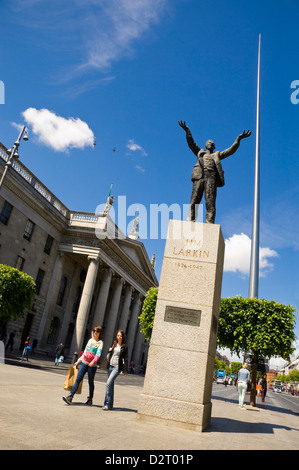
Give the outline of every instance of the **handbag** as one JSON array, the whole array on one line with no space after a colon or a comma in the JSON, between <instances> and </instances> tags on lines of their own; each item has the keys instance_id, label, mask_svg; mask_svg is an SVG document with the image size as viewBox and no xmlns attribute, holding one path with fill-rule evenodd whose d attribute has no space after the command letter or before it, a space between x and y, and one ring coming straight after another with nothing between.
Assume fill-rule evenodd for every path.
<instances>
[{"instance_id":1,"label":"handbag","mask_svg":"<svg viewBox=\"0 0 299 470\"><path fill-rule=\"evenodd\" d=\"M106 358L104 358L104 359L101 363L99 367L100 367L101 370L107 370L109 365L109 361L108 354Z\"/></svg>"},{"instance_id":2,"label":"handbag","mask_svg":"<svg viewBox=\"0 0 299 470\"><path fill-rule=\"evenodd\" d=\"M71 365L69 369L64 383L63 388L64 390L71 391L72 388L76 380L79 370L75 365ZM83 380L81 380L81 381L78 388L76 392L76 394L81 394L82 390Z\"/></svg>"},{"instance_id":3,"label":"handbag","mask_svg":"<svg viewBox=\"0 0 299 470\"><path fill-rule=\"evenodd\" d=\"M110 363L111 355L112 351L110 351L101 363L99 367L100 367L101 370L107 370Z\"/></svg>"}]
</instances>

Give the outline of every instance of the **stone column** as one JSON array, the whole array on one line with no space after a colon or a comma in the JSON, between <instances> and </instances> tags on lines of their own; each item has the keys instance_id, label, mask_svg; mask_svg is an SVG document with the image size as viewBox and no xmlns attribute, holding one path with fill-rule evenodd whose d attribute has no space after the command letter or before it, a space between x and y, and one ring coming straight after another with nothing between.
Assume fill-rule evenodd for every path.
<instances>
[{"instance_id":1,"label":"stone column","mask_svg":"<svg viewBox=\"0 0 299 470\"><path fill-rule=\"evenodd\" d=\"M38 340L38 349L43 349L46 347L49 330L51 323L56 304L63 271L63 267L65 258L61 252L58 252L55 263L49 287L46 299L46 301L37 336Z\"/></svg>"},{"instance_id":2,"label":"stone column","mask_svg":"<svg viewBox=\"0 0 299 470\"><path fill-rule=\"evenodd\" d=\"M135 340L137 330L139 323L138 317L140 316L142 303L142 298L141 294L137 292L134 299L132 309L131 315L128 328L126 342L127 342L128 352L128 363L132 362L131 361Z\"/></svg>"},{"instance_id":3,"label":"stone column","mask_svg":"<svg viewBox=\"0 0 299 470\"><path fill-rule=\"evenodd\" d=\"M108 299L109 293L113 272L110 268L105 268L103 271L103 277L100 288L99 292L96 306L94 316L93 323L95 327L97 325L102 326L103 324L104 318Z\"/></svg>"},{"instance_id":4,"label":"stone column","mask_svg":"<svg viewBox=\"0 0 299 470\"><path fill-rule=\"evenodd\" d=\"M70 350L71 355L75 352L80 352L82 348L84 339L88 316L93 294L99 265L99 258L96 256L88 256L89 264L79 307L78 312L75 329Z\"/></svg>"},{"instance_id":5,"label":"stone column","mask_svg":"<svg viewBox=\"0 0 299 470\"><path fill-rule=\"evenodd\" d=\"M72 313L72 309L74 302L74 296L75 296L78 284L78 279L80 266L76 263L74 265L74 269L72 274L71 283L70 287L69 292L62 323L59 335L59 339L58 343L63 342L61 343L65 344L65 342L71 317Z\"/></svg>"},{"instance_id":6,"label":"stone column","mask_svg":"<svg viewBox=\"0 0 299 470\"><path fill-rule=\"evenodd\" d=\"M110 307L108 314L107 324L106 328L104 332L103 340L104 344L103 351L103 357L105 357L115 338L115 334L116 324L120 303L123 284L124 282L122 278L115 278L114 282L114 286L113 295Z\"/></svg>"},{"instance_id":7,"label":"stone column","mask_svg":"<svg viewBox=\"0 0 299 470\"><path fill-rule=\"evenodd\" d=\"M123 303L118 329L122 329L122 330L126 331L128 320L130 308L131 304L133 287L129 285L125 286L125 291Z\"/></svg>"}]
</instances>

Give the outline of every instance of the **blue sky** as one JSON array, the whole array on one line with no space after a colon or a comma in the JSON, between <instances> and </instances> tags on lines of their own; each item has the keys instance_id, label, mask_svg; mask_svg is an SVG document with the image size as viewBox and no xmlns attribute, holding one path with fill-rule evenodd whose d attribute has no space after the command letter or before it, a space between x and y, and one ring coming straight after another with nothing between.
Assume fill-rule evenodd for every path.
<instances>
[{"instance_id":1,"label":"blue sky","mask_svg":"<svg viewBox=\"0 0 299 470\"><path fill-rule=\"evenodd\" d=\"M237 153L223 162L226 185L218 190L216 223L220 224L227 243L227 252L222 291L222 297L237 295L248 296L248 256L251 232L254 171L258 34L262 34L260 131L261 181L261 223L260 242L262 258L258 297L292 305L299 311L298 267L298 193L298 161L299 85L298 48L299 42L298 23L299 5L296 0L281 2L277 0L252 1L154 0L90 0L69 2L65 0L2 0L0 4L1 41L0 54L0 79L5 87L5 104L0 105L0 140L9 148L15 141L20 123L28 126L30 140L20 146L20 159L70 210L95 212L97 205L105 202L112 182L117 223L117 198L125 195L127 207L145 207L149 215L152 204L188 204L192 187L190 179L195 157L187 146L184 133L177 123L181 118L188 124L198 145L202 148L209 138L213 139L218 150L227 149L244 129L252 129L252 137L242 141ZM150 239L149 229L143 240L150 257L156 253L156 274L160 276L165 243L165 239ZM134 219L129 210L126 224ZM299 338L299 325L297 321L296 333Z\"/></svg>"}]
</instances>

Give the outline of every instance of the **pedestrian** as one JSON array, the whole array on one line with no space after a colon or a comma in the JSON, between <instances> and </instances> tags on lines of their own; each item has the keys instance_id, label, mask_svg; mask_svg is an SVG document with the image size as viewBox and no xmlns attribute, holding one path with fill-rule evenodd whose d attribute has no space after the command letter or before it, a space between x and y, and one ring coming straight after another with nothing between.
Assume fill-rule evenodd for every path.
<instances>
[{"instance_id":1,"label":"pedestrian","mask_svg":"<svg viewBox=\"0 0 299 470\"><path fill-rule=\"evenodd\" d=\"M246 362L240 370L239 369L238 378L238 385L239 401L239 405L241 409L245 409L244 404L245 394L247 390L247 385L250 380L250 374L248 370L248 365Z\"/></svg>"},{"instance_id":2,"label":"pedestrian","mask_svg":"<svg viewBox=\"0 0 299 470\"><path fill-rule=\"evenodd\" d=\"M28 353L30 349L31 351L30 341L30 337L27 337L27 338L24 344L24 347L21 360L23 361L26 357L27 361L29 360L28 357Z\"/></svg>"},{"instance_id":3,"label":"pedestrian","mask_svg":"<svg viewBox=\"0 0 299 470\"><path fill-rule=\"evenodd\" d=\"M261 382L262 392L262 402L266 401L265 400L265 398L267 390L267 384L266 375L264 375Z\"/></svg>"},{"instance_id":4,"label":"pedestrian","mask_svg":"<svg viewBox=\"0 0 299 470\"><path fill-rule=\"evenodd\" d=\"M5 348L7 350L10 345L10 350L12 353L13 349L15 334L15 329L14 331L10 333L8 341Z\"/></svg>"},{"instance_id":5,"label":"pedestrian","mask_svg":"<svg viewBox=\"0 0 299 470\"><path fill-rule=\"evenodd\" d=\"M63 357L64 351L64 347L62 342L60 342L56 349L55 354L55 366L59 366L59 359L62 355Z\"/></svg>"},{"instance_id":6,"label":"pedestrian","mask_svg":"<svg viewBox=\"0 0 299 470\"><path fill-rule=\"evenodd\" d=\"M82 381L86 372L88 373L89 393L85 405L91 406L93 398L94 390L94 379L97 367L97 363L101 355L103 347L103 342L101 339L102 334L102 330L101 326L95 326L93 329L91 338L88 342L83 353L80 357L77 362L75 362L74 366L80 365L79 371L75 382L68 396L62 397L65 402L69 405L72 403L73 397L77 390L81 381Z\"/></svg>"},{"instance_id":7,"label":"pedestrian","mask_svg":"<svg viewBox=\"0 0 299 470\"><path fill-rule=\"evenodd\" d=\"M128 373L128 351L127 347L125 343L125 334L123 330L118 330L116 333L116 337L114 343L110 349L107 357L108 361L108 367L107 371L108 375L108 379L106 384L106 388L104 404L102 410L109 410L113 409L114 397L114 384L115 380L122 371L126 377Z\"/></svg>"}]
</instances>

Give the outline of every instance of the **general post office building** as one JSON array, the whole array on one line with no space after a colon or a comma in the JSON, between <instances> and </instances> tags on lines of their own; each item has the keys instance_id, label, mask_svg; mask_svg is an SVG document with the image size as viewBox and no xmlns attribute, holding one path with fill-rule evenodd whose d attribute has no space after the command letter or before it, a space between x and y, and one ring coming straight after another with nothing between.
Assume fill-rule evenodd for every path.
<instances>
[{"instance_id":1,"label":"general post office building","mask_svg":"<svg viewBox=\"0 0 299 470\"><path fill-rule=\"evenodd\" d=\"M71 211L24 165L19 161L14 161L8 171L0 192L0 263L14 267L31 275L36 284L36 294L30 310L25 311L24 317L1 326L6 329L7 335L14 330L16 335L14 349L22 348L27 336L38 341L36 351L54 355L57 346L61 341L65 347L65 355L71 358L75 352L80 353L91 336L92 326L102 325L104 346L102 357L104 357L112 343L117 329L123 329L126 333L126 341L129 353L129 361L134 361L137 368L146 364L148 346L140 329L138 318L141 312L143 301L149 288L158 286L157 278L144 246L140 241L126 236L118 237L108 237L111 226L117 234L118 228L107 214L108 231L100 237L95 232L100 217L94 214ZM8 156L6 147L0 143L0 175L2 175Z\"/></svg>"}]
</instances>

